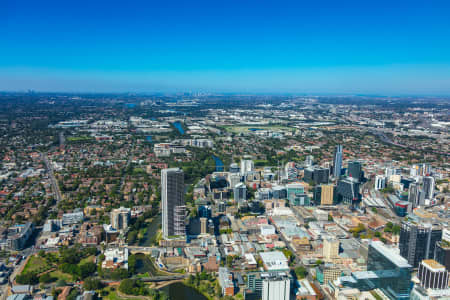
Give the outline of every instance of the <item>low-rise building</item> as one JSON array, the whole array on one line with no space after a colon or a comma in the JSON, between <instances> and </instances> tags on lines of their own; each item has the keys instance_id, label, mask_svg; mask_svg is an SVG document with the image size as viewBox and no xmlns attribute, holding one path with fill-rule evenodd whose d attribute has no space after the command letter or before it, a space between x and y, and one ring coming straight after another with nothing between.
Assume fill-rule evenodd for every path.
<instances>
[{"instance_id":1,"label":"low-rise building","mask_svg":"<svg viewBox=\"0 0 450 300\"><path fill-rule=\"evenodd\" d=\"M121 268L128 269L128 257L129 253L127 248L123 247L125 248L114 248L106 249L104 252L105 259L102 263L102 268L111 269Z\"/></svg>"}]
</instances>

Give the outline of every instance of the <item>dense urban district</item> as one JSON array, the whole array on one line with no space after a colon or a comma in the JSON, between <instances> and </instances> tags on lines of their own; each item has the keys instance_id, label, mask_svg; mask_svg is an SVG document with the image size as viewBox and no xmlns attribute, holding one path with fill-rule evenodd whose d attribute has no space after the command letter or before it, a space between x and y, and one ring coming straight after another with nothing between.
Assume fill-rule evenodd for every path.
<instances>
[{"instance_id":1,"label":"dense urban district","mask_svg":"<svg viewBox=\"0 0 450 300\"><path fill-rule=\"evenodd\" d=\"M191 94L163 95L44 94L28 93L0 93L0 298L14 300L39 299L251 299L273 300L365 299L450 299L449 279L450 257L450 181L450 98L436 98L263 96Z\"/></svg>"}]
</instances>

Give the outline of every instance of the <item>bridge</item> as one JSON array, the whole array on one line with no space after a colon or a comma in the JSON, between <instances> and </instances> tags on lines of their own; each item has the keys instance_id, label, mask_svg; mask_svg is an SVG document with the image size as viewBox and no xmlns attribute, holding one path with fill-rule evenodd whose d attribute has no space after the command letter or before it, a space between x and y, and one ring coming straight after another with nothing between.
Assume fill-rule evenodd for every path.
<instances>
[{"instance_id":1,"label":"bridge","mask_svg":"<svg viewBox=\"0 0 450 300\"><path fill-rule=\"evenodd\" d=\"M128 250L129 250L130 254L134 254L141 253L149 255L151 254L153 250L158 250L158 248L156 247L151 247L133 246L127 246Z\"/></svg>"},{"instance_id":2,"label":"bridge","mask_svg":"<svg viewBox=\"0 0 450 300\"><path fill-rule=\"evenodd\" d=\"M173 275L161 276L147 277L143 277L135 278L145 282L160 282L167 281L180 280L186 278L187 275L179 274L181 275Z\"/></svg>"}]
</instances>

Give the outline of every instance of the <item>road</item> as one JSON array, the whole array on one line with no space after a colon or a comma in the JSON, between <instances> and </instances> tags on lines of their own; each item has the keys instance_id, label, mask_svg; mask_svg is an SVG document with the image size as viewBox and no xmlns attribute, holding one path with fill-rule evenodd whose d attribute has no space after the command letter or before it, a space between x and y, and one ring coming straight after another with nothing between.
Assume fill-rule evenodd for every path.
<instances>
[{"instance_id":1,"label":"road","mask_svg":"<svg viewBox=\"0 0 450 300\"><path fill-rule=\"evenodd\" d=\"M19 265L15 266L15 267L9 278L9 282L8 283L1 286L1 297L0 299L3 300L7 299L10 283L14 282L14 281L16 277L22 269L24 266L27 260L23 258Z\"/></svg>"},{"instance_id":2,"label":"road","mask_svg":"<svg viewBox=\"0 0 450 300\"><path fill-rule=\"evenodd\" d=\"M56 207L62 199L61 193L56 178L55 178L52 164L49 162L48 155L46 154L41 153L41 156L46 166L48 172L52 187L53 193L55 195L56 201Z\"/></svg>"}]
</instances>

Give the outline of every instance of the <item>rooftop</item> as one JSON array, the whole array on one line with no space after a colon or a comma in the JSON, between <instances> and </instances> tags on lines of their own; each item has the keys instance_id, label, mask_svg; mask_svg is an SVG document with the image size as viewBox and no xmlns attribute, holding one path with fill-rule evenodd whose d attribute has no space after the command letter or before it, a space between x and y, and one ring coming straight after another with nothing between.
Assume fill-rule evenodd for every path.
<instances>
[{"instance_id":1,"label":"rooftop","mask_svg":"<svg viewBox=\"0 0 450 300\"><path fill-rule=\"evenodd\" d=\"M386 258L399 267L404 268L411 268L413 267L409 264L408 264L407 260L396 253L391 249L385 246L385 244L380 241L373 241L369 244L379 252L385 255Z\"/></svg>"},{"instance_id":2,"label":"rooftop","mask_svg":"<svg viewBox=\"0 0 450 300\"><path fill-rule=\"evenodd\" d=\"M425 259L427 260L423 260L422 263L423 264L427 267L433 271L445 271L445 267L436 261L432 259Z\"/></svg>"}]
</instances>

